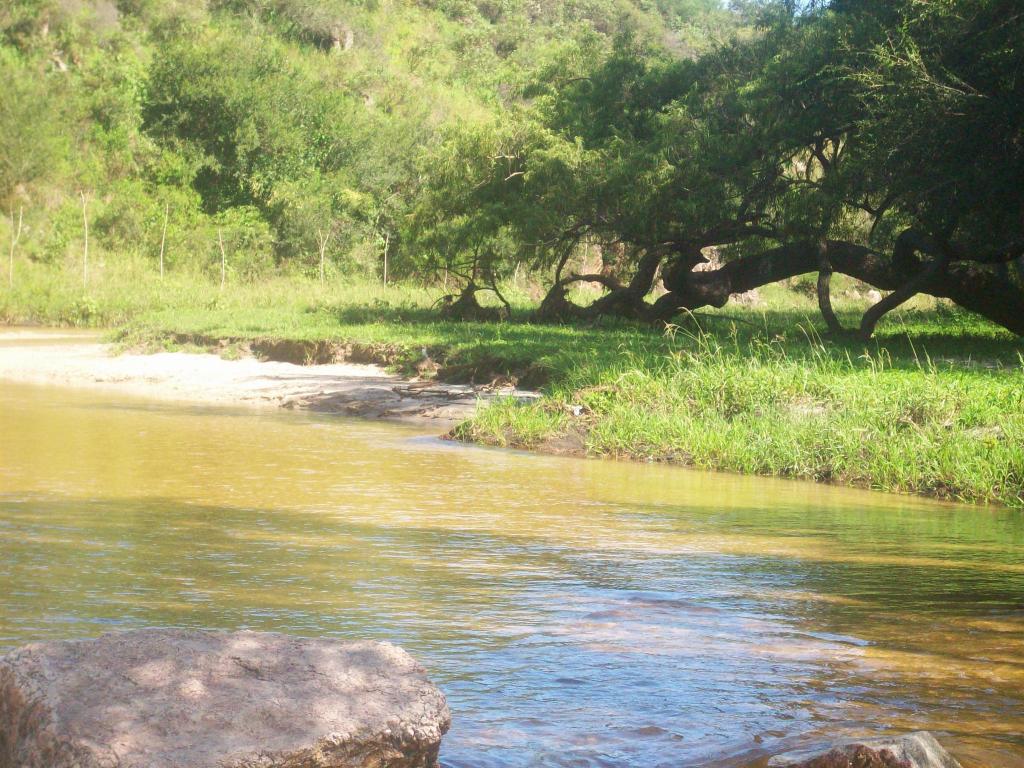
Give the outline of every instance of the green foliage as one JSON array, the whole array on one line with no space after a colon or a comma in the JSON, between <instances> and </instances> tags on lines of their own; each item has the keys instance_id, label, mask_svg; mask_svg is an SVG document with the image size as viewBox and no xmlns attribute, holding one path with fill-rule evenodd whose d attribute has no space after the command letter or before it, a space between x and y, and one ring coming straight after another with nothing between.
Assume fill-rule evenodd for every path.
<instances>
[{"instance_id":1,"label":"green foliage","mask_svg":"<svg viewBox=\"0 0 1024 768\"><path fill-rule=\"evenodd\" d=\"M885 252L909 225L968 249L983 250L1019 240L1023 166L1020 15L1004 14L998 0L952 0L936 3L837 0L831 3L750 2L728 11L712 0L407 0L399 1L222 0L209 6L196 0L11 0L0 13L0 70L11 86L0 108L0 204L26 206L29 225L21 252L31 258L69 259L80 236L74 210L82 191L93 201L95 247L108 258L132 251L151 258L166 238L169 265L206 266L226 221L254 228L249 240L235 232L249 275L272 268L304 272L318 267L321 244L332 270L379 273L386 250L391 273L433 278L453 274L491 284L523 268L545 275L578 267L590 247L620 279L653 253L667 289L678 289L706 248L733 259L774 244L826 236L864 243Z\"/></svg>"},{"instance_id":2,"label":"green foliage","mask_svg":"<svg viewBox=\"0 0 1024 768\"><path fill-rule=\"evenodd\" d=\"M216 215L213 220L217 236L216 248L209 248L206 267L209 274L220 275L222 257L229 272L245 281L251 281L260 276L267 274L273 263L273 236L270 226L261 216L259 210L251 206L235 206L226 209Z\"/></svg>"},{"instance_id":3,"label":"green foliage","mask_svg":"<svg viewBox=\"0 0 1024 768\"><path fill-rule=\"evenodd\" d=\"M568 46L542 64L528 88L529 106L508 113L487 146L471 137L442 147L424 204L446 229L474 235L449 237L445 266L474 251L484 234L513 240L489 269L501 273L531 254L535 267L560 271L568 258L580 268L582 243L597 243L604 257L621 247L626 281L635 273L641 295L654 290L651 258L679 307L712 300L690 291L693 268L711 248L727 259L823 238L848 241L893 254L898 236L911 228L928 238L920 256L893 258L890 269L905 276L942 251L961 261L1020 258L1024 243L1024 102L1019 84L1024 67L1024 18L998 0L949 0L939 3L838 0L833 3L754 3L758 32L737 34L692 59L673 57L641 35L620 33L611 47ZM1004 275L1011 282L1020 278L1020 261Z\"/></svg>"},{"instance_id":4,"label":"green foliage","mask_svg":"<svg viewBox=\"0 0 1024 768\"><path fill-rule=\"evenodd\" d=\"M839 2L835 16L847 48L868 52L866 63L844 61L836 72L851 88L858 105L858 130L862 135L855 170L882 183L929 232L949 237L957 236L980 248L1020 237L1022 208L1020 179L1024 176L1024 99L1018 81L1024 69L1024 20L1005 3L988 0L963 0L927 4L860 2Z\"/></svg>"},{"instance_id":5,"label":"green foliage","mask_svg":"<svg viewBox=\"0 0 1024 768\"><path fill-rule=\"evenodd\" d=\"M584 57L605 55L624 28L650 41L687 38L720 16L706 3L588 0L538 4L524 0L431 1L309 0L132 0L12 0L0 7L0 72L7 88L0 106L0 205L24 205L29 225L19 254L50 261L72 258L82 236L78 194L84 191L92 202L94 250L106 258L155 257L163 240L168 268L206 268L217 248L217 229L230 229L239 254L235 271L251 275L265 269L308 270L318 263L321 236L331 233L327 259L332 268L364 273L379 271L385 245L395 274L412 274L424 266L407 225L424 179L433 174L427 163L450 133L504 120L522 105L526 85L570 49ZM245 237L238 227L254 227Z\"/></svg>"},{"instance_id":6,"label":"green foliage","mask_svg":"<svg viewBox=\"0 0 1024 768\"><path fill-rule=\"evenodd\" d=\"M0 202L8 203L19 188L23 191L29 185L45 181L58 175L68 149L66 140L62 131L63 119L59 105L59 90L49 78L42 75L39 65L31 61L26 61L14 50L0 47L0 82L5 83L3 97L0 101Z\"/></svg>"}]
</instances>

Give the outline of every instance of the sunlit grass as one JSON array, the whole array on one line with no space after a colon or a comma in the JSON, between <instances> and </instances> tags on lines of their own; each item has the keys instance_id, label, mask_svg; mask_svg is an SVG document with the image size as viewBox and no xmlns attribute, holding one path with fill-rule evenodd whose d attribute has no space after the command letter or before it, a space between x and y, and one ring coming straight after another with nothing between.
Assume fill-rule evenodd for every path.
<instances>
[{"instance_id":1,"label":"sunlit grass","mask_svg":"<svg viewBox=\"0 0 1024 768\"><path fill-rule=\"evenodd\" d=\"M949 352L948 342L913 345L909 338L882 340L859 350L813 337L768 340L756 334L720 336L698 331L665 342L672 347L654 355L623 350L615 363L585 355L564 366L568 373L551 387L547 398L537 406L501 402L459 429L463 436L484 442L532 446L575 430L590 454L673 461L703 468L829 481L964 500L1024 504L1024 369L1010 354L1020 343L1004 338L1005 353L975 363L935 361L928 353L928 345ZM986 349L995 354L998 344L991 338ZM547 435L535 425L547 418ZM514 425L531 424L520 436ZM538 411L533 421L523 411Z\"/></svg>"}]
</instances>

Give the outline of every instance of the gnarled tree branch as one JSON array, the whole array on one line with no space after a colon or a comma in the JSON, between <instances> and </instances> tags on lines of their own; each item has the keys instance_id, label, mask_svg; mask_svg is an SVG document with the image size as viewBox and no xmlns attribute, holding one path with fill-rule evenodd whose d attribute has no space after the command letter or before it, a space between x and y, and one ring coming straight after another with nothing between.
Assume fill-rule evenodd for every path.
<instances>
[{"instance_id":1,"label":"gnarled tree branch","mask_svg":"<svg viewBox=\"0 0 1024 768\"><path fill-rule=\"evenodd\" d=\"M705 306L724 306L730 296L818 269L821 258L820 248L815 242L798 242L777 247L755 255L739 258L715 270L677 275L672 283L665 286L671 290L651 305L647 315L652 319L667 320L682 310L692 310ZM1018 334L1024 335L1024 290L1020 278L1012 279L1010 269L1024 275L1024 263L989 264L951 260L946 268L931 270L920 281L920 288L931 295L948 299ZM916 275L921 275L920 262L898 249L891 258L864 246L842 241L829 240L825 251L834 271L856 278L881 290L897 291Z\"/></svg>"}]
</instances>

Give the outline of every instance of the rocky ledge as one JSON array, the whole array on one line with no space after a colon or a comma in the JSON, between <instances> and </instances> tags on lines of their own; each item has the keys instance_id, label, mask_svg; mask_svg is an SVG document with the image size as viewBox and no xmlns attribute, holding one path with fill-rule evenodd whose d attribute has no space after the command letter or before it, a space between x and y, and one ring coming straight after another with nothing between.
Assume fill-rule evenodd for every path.
<instances>
[{"instance_id":1,"label":"rocky ledge","mask_svg":"<svg viewBox=\"0 0 1024 768\"><path fill-rule=\"evenodd\" d=\"M347 643L252 632L222 633L159 629L108 634L94 640L51 642L28 645L0 658L0 768L382 768L435 768L442 736L449 729L450 713L443 695L427 678L425 672L404 650L386 643L368 642Z\"/></svg>"},{"instance_id":2,"label":"rocky ledge","mask_svg":"<svg viewBox=\"0 0 1024 768\"><path fill-rule=\"evenodd\" d=\"M943 748L931 733L923 731L892 738L879 738L847 742L775 756L768 761L768 768L961 768L960 764Z\"/></svg>"}]
</instances>

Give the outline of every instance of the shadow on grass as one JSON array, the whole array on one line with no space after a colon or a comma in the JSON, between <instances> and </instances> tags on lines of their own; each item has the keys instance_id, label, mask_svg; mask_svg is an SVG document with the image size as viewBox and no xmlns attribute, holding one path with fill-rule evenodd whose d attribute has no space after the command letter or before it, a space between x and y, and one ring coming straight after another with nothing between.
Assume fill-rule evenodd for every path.
<instances>
[{"instance_id":1,"label":"shadow on grass","mask_svg":"<svg viewBox=\"0 0 1024 768\"><path fill-rule=\"evenodd\" d=\"M365 309L349 308L338 314L349 323L360 324L372 316L377 323L403 322L409 335L430 337L429 351L448 366L497 373L511 373L531 367L548 370L547 380L556 381L582 360L595 367L621 367L626 359L641 368L656 368L669 356L686 350L693 354L712 348L726 357L739 359L770 349L773 354L794 361L829 360L861 367L927 371L957 369L986 372L1021 371L1024 364L1024 340L967 313L945 310L911 312L891 318L869 342L852 335L828 337L819 318L799 310L713 310L680 317L676 323L660 327L612 318L590 323L537 324L523 314L506 323L452 322L439 320L433 311L420 309L397 315L368 315ZM849 311L842 320L852 329L859 316Z\"/></svg>"},{"instance_id":2,"label":"shadow on grass","mask_svg":"<svg viewBox=\"0 0 1024 768\"><path fill-rule=\"evenodd\" d=\"M375 301L321 305L303 312L254 308L245 311L232 309L152 317L138 324L140 340L179 331L227 337L386 344L398 351L392 362L401 373L412 374L425 349L448 381L486 383L503 376L516 376L521 386L555 385L573 379L579 369L614 376L626 371L656 373L680 357L699 359L712 354L741 366L752 357L845 370L965 371L975 375L1004 375L1024 371L1024 340L969 313L941 306L928 310L910 310L885 317L874 340L864 341L852 336L825 337L823 323L812 307L774 308L727 306L721 310L705 309L660 327L610 317L587 323L541 324L532 321L526 307L517 307L510 321L498 323L442 321L436 309L413 300ZM844 326L854 329L861 315L855 307L839 308Z\"/></svg>"}]
</instances>

